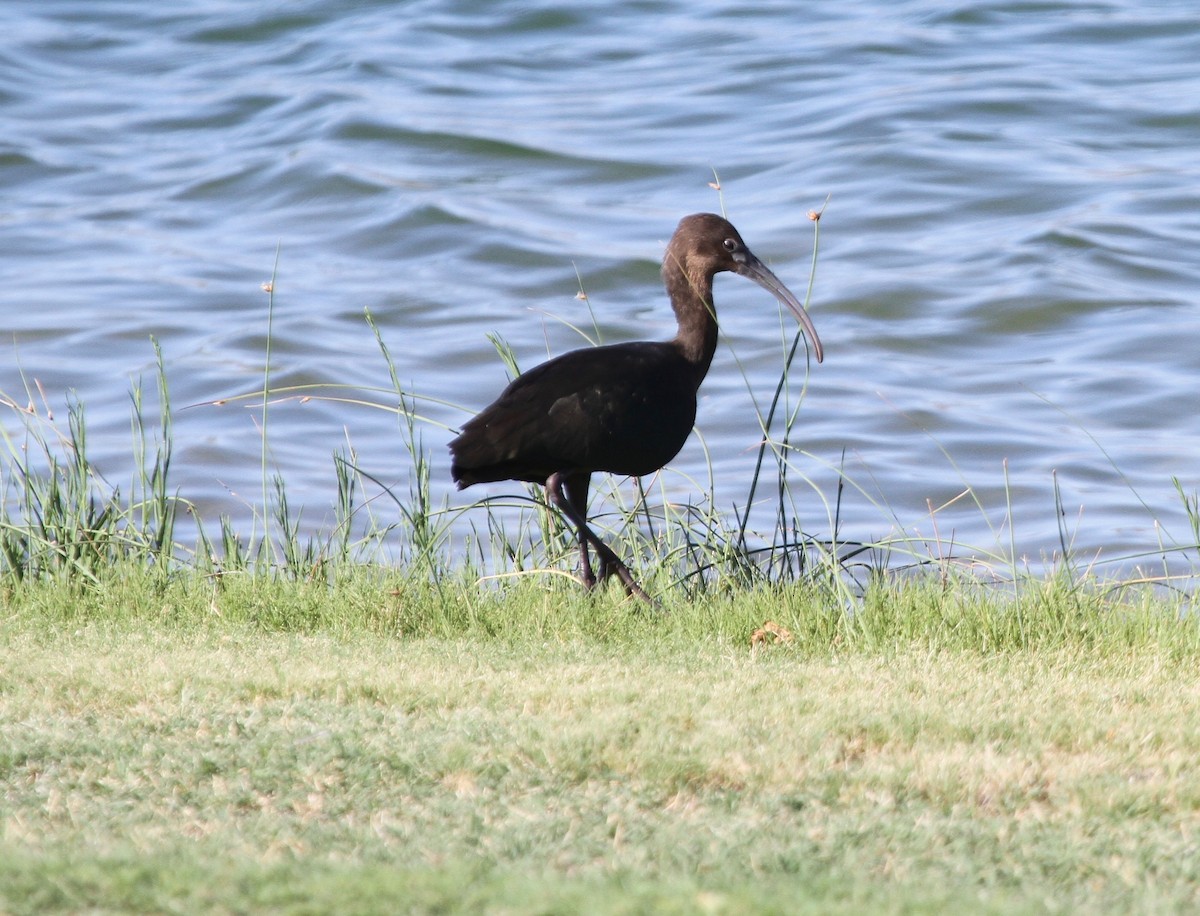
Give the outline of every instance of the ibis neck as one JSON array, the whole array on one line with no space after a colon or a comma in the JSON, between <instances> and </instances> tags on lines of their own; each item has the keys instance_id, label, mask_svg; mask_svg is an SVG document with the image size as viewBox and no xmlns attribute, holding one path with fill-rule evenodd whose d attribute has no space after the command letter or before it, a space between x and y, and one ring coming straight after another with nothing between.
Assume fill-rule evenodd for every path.
<instances>
[{"instance_id":1,"label":"ibis neck","mask_svg":"<svg viewBox=\"0 0 1200 916\"><path fill-rule=\"evenodd\" d=\"M716 350L718 329L712 294L712 275L690 273L677 263L668 262L663 265L664 282L677 318L678 328L673 342L695 371L695 387L699 387L708 370Z\"/></svg>"}]
</instances>

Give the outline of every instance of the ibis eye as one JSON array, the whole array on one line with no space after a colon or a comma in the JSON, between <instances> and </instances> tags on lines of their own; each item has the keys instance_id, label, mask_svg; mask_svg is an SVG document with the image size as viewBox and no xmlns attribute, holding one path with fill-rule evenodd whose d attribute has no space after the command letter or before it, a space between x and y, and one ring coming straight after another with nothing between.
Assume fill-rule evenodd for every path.
<instances>
[{"instance_id":1,"label":"ibis eye","mask_svg":"<svg viewBox=\"0 0 1200 916\"><path fill-rule=\"evenodd\" d=\"M723 246L728 252L732 252L736 250L738 246L736 240L728 238L723 241Z\"/></svg>"}]
</instances>

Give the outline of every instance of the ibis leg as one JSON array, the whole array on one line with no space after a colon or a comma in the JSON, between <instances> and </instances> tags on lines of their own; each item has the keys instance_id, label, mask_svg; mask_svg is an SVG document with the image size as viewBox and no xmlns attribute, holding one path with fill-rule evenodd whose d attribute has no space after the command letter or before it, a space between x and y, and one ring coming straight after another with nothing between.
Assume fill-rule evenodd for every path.
<instances>
[{"instance_id":1,"label":"ibis leg","mask_svg":"<svg viewBox=\"0 0 1200 916\"><path fill-rule=\"evenodd\" d=\"M587 519L587 500L591 474L579 474L562 478L562 487L566 498L575 514L574 522L578 534L581 575L585 585L590 589L607 578L608 572L608 564L603 554L598 554L598 570L594 575L590 559L590 549L585 525L581 527L575 519Z\"/></svg>"},{"instance_id":2,"label":"ibis leg","mask_svg":"<svg viewBox=\"0 0 1200 916\"><path fill-rule=\"evenodd\" d=\"M638 585L627 567L617 556L588 526L586 520L586 500L589 477L581 475L567 475L562 472L555 472L546 482L547 497L567 518L576 527L581 545L581 572L585 583L590 588L613 571L621 581L627 594L652 604L650 596ZM589 544L596 550L600 574L599 581L593 574L587 550ZM568 490L564 494L564 483Z\"/></svg>"}]
</instances>

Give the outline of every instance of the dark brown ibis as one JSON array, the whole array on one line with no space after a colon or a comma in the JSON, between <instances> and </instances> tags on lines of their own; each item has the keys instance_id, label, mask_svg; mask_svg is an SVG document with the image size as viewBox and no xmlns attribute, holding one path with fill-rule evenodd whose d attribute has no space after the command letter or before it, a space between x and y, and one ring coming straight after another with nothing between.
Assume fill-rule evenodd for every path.
<instances>
[{"instance_id":1,"label":"dark brown ibis","mask_svg":"<svg viewBox=\"0 0 1200 916\"><path fill-rule=\"evenodd\" d=\"M463 425L461 434L449 443L452 476L460 489L479 483L512 480L543 484L549 502L559 509L579 533L581 579L589 589L614 571L630 595L649 600L626 566L587 525L587 501L591 474L598 471L638 477L657 471L676 456L693 428L697 407L697 391L708 370L717 346L718 328L712 294L713 277L721 271L731 271L758 283L792 311L809 337L818 363L824 358L821 343L802 304L748 248L732 224L714 213L685 216L667 245L661 273L679 325L675 338L664 342L633 342L575 350L548 361L515 378L493 403ZM588 545L596 550L599 576L593 574Z\"/></svg>"}]
</instances>

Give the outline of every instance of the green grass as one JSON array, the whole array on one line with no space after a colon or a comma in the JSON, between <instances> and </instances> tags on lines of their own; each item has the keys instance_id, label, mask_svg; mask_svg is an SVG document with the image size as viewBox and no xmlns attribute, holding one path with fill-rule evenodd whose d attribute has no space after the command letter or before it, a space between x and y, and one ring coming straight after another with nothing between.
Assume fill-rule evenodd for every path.
<instances>
[{"instance_id":1,"label":"green grass","mask_svg":"<svg viewBox=\"0 0 1200 916\"><path fill-rule=\"evenodd\" d=\"M367 580L334 590L251 577L211 603L204 586L181 581L150 601L133 575L123 611L119 590L78 601L60 587L26 587L5 602L0 700L0 909L13 913L58 911L385 912L1109 912L1184 910L1200 904L1200 779L1193 764L1200 751L1197 625L1150 606L1123 606L1088 626L1033 627L1037 642L996 639L1016 611L1003 599L932 613L933 593L918 588L897 612L870 604L859 625L798 590L672 607L668 618L631 615L615 593L592 603L521 586L500 596L465 596L457 617L405 607L409 597ZM751 631L769 615L793 633L791 642L750 644ZM1046 595L1028 598L1029 616L1043 612Z\"/></svg>"}]
</instances>

